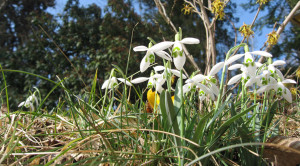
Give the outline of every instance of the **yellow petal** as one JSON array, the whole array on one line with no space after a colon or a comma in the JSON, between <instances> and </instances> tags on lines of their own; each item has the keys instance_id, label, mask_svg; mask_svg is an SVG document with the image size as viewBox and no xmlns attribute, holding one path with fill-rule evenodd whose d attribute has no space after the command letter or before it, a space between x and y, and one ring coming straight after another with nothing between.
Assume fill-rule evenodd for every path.
<instances>
[{"instance_id":1,"label":"yellow petal","mask_svg":"<svg viewBox=\"0 0 300 166\"><path fill-rule=\"evenodd\" d=\"M153 110L154 106L155 96L155 91L152 91L152 89L149 89L147 93L147 99L149 103ZM158 94L156 94L156 109L157 107L160 102L160 98Z\"/></svg>"}]
</instances>

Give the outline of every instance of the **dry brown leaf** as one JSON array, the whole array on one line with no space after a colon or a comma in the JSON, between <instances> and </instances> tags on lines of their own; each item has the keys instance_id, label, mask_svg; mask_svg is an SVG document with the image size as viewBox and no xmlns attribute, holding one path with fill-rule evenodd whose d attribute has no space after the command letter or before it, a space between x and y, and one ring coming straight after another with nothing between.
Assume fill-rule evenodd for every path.
<instances>
[{"instance_id":1,"label":"dry brown leaf","mask_svg":"<svg viewBox=\"0 0 300 166\"><path fill-rule=\"evenodd\" d=\"M29 165L29 166L33 166L41 164L40 163L40 157L38 157L34 159Z\"/></svg>"},{"instance_id":2,"label":"dry brown leaf","mask_svg":"<svg viewBox=\"0 0 300 166\"><path fill-rule=\"evenodd\" d=\"M274 165L277 166L295 166L299 164L300 164L300 139L298 138L292 138L281 136L277 136L268 140L267 143L272 143L280 146L276 147L268 146L265 147L263 156L266 159Z\"/></svg>"}]
</instances>

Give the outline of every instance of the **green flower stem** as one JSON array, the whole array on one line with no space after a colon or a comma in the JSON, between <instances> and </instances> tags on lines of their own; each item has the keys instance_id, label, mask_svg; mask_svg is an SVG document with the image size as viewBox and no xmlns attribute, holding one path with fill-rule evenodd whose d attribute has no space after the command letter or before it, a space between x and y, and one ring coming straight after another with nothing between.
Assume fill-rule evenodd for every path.
<instances>
[{"instance_id":1,"label":"green flower stem","mask_svg":"<svg viewBox=\"0 0 300 166\"><path fill-rule=\"evenodd\" d=\"M165 69L166 75L165 74L166 78L168 91L171 93L171 79L167 69L170 68L171 65L169 61L166 62L163 58L163 60Z\"/></svg>"},{"instance_id":2,"label":"green flower stem","mask_svg":"<svg viewBox=\"0 0 300 166\"><path fill-rule=\"evenodd\" d=\"M244 104L244 107L242 107L241 106L242 110L248 109L245 107L247 107L245 103L246 94L246 90L245 83L246 85L246 80L243 80L242 83L242 103L240 104ZM245 45L244 48L245 53L248 52L249 52L249 46L247 45ZM244 79L246 79L245 77Z\"/></svg>"},{"instance_id":3,"label":"green flower stem","mask_svg":"<svg viewBox=\"0 0 300 166\"><path fill-rule=\"evenodd\" d=\"M242 80L242 98L241 102L242 100L241 105L241 110L243 111L245 107L245 103L244 105L245 101L245 80Z\"/></svg>"},{"instance_id":4,"label":"green flower stem","mask_svg":"<svg viewBox=\"0 0 300 166\"><path fill-rule=\"evenodd\" d=\"M257 105L253 111L252 116L254 116L252 120L252 126L253 124L252 128L252 131L256 130L255 129L256 113L257 115L256 109L257 111ZM256 94L257 96L256 92L257 86L255 82L255 86L253 94L254 95L254 99L253 104L256 105L256 101L257 99Z\"/></svg>"},{"instance_id":5,"label":"green flower stem","mask_svg":"<svg viewBox=\"0 0 300 166\"><path fill-rule=\"evenodd\" d=\"M153 114L151 115L155 116L156 109L157 105L157 94L158 94L156 90L155 89L155 94L153 95L155 95L154 100L154 104L153 108L154 106L153 110Z\"/></svg>"},{"instance_id":6,"label":"green flower stem","mask_svg":"<svg viewBox=\"0 0 300 166\"><path fill-rule=\"evenodd\" d=\"M265 125L264 130L263 143L265 143L267 134L268 126L269 128L268 124L270 116L270 112L266 112L267 120L266 119L266 124L262 124L263 118L261 120L261 125L259 126ZM261 110L265 110L265 105L268 101L267 100L268 93L266 91L264 98L263 109ZM261 154L259 155L263 156L264 148L264 147L263 145L261 149ZM264 114L262 112L262 118Z\"/></svg>"},{"instance_id":7,"label":"green flower stem","mask_svg":"<svg viewBox=\"0 0 300 166\"><path fill-rule=\"evenodd\" d=\"M181 103L181 111L180 109L181 114L181 118L180 131L180 135L183 139L185 131L185 114L184 103L183 90L183 86L180 87L181 101L180 99ZM183 165L184 165L184 149L181 150L182 160L179 160L180 163L178 164ZM180 84L183 85L183 81L182 77L183 73L183 71L181 68L180 73ZM184 146L184 141L185 140L181 139L181 145Z\"/></svg>"},{"instance_id":8,"label":"green flower stem","mask_svg":"<svg viewBox=\"0 0 300 166\"><path fill-rule=\"evenodd\" d=\"M215 111L217 111L220 104L221 99L223 91L224 81L225 74L226 70L226 66L224 66L222 71L222 75L220 83L220 88L218 97L216 106ZM241 44L231 48L227 53L226 55L225 62L233 52L235 50L240 47L242 47L246 45L246 43L243 43Z\"/></svg>"}]
</instances>

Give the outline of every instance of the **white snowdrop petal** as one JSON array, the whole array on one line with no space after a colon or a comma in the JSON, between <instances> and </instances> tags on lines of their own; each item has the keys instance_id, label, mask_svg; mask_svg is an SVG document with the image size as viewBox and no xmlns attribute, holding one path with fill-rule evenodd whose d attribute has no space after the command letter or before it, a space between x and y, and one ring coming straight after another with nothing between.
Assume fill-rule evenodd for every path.
<instances>
[{"instance_id":1,"label":"white snowdrop petal","mask_svg":"<svg viewBox=\"0 0 300 166\"><path fill-rule=\"evenodd\" d=\"M180 77L180 71L179 71L175 69L171 69L171 71L175 76ZM182 73L182 78L184 79L188 78L183 74Z\"/></svg>"},{"instance_id":2,"label":"white snowdrop petal","mask_svg":"<svg viewBox=\"0 0 300 166\"><path fill-rule=\"evenodd\" d=\"M225 65L228 65L239 59L245 55L246 54L237 54L233 56L231 56L226 62L225 60Z\"/></svg>"},{"instance_id":3,"label":"white snowdrop petal","mask_svg":"<svg viewBox=\"0 0 300 166\"><path fill-rule=\"evenodd\" d=\"M213 93L214 93L217 97L219 93L219 89L215 84L211 83L211 89Z\"/></svg>"},{"instance_id":4,"label":"white snowdrop petal","mask_svg":"<svg viewBox=\"0 0 300 166\"><path fill-rule=\"evenodd\" d=\"M268 89L269 91L269 86L267 85L265 86L263 86L259 88L259 89L255 92L259 94L267 91Z\"/></svg>"},{"instance_id":5,"label":"white snowdrop petal","mask_svg":"<svg viewBox=\"0 0 300 166\"><path fill-rule=\"evenodd\" d=\"M147 61L146 62L147 56L144 56L144 57L141 62L140 65L140 71L143 72L146 70L147 70L147 69L150 65L149 57Z\"/></svg>"},{"instance_id":6,"label":"white snowdrop petal","mask_svg":"<svg viewBox=\"0 0 300 166\"><path fill-rule=\"evenodd\" d=\"M280 78L282 80L284 80L284 77L282 73L279 69L275 68L275 70L277 74Z\"/></svg>"},{"instance_id":7,"label":"white snowdrop petal","mask_svg":"<svg viewBox=\"0 0 300 166\"><path fill-rule=\"evenodd\" d=\"M137 46L132 49L136 52L141 51L146 51L149 49L145 46Z\"/></svg>"},{"instance_id":8,"label":"white snowdrop petal","mask_svg":"<svg viewBox=\"0 0 300 166\"><path fill-rule=\"evenodd\" d=\"M192 85L190 84L185 84L183 87L183 94L184 94L190 91L192 89L188 88Z\"/></svg>"},{"instance_id":9,"label":"white snowdrop petal","mask_svg":"<svg viewBox=\"0 0 300 166\"><path fill-rule=\"evenodd\" d=\"M291 79L286 79L281 82L283 83L289 83L296 84L297 82Z\"/></svg>"},{"instance_id":10,"label":"white snowdrop petal","mask_svg":"<svg viewBox=\"0 0 300 166\"><path fill-rule=\"evenodd\" d=\"M212 76L216 74L223 68L224 64L224 62L220 62L218 63L212 67L212 68L209 74L208 75L208 76Z\"/></svg>"},{"instance_id":11,"label":"white snowdrop petal","mask_svg":"<svg viewBox=\"0 0 300 166\"><path fill-rule=\"evenodd\" d=\"M265 51L254 51L249 53L252 53L250 54L258 55L266 57L271 57L273 56L269 53Z\"/></svg>"},{"instance_id":12,"label":"white snowdrop petal","mask_svg":"<svg viewBox=\"0 0 300 166\"><path fill-rule=\"evenodd\" d=\"M189 83L193 83L194 81L192 79L188 79L184 82L187 84Z\"/></svg>"},{"instance_id":13,"label":"white snowdrop petal","mask_svg":"<svg viewBox=\"0 0 300 166\"><path fill-rule=\"evenodd\" d=\"M101 88L102 89L106 89L108 87L109 81L110 80L105 80Z\"/></svg>"},{"instance_id":14,"label":"white snowdrop petal","mask_svg":"<svg viewBox=\"0 0 300 166\"><path fill-rule=\"evenodd\" d=\"M264 70L261 75L265 77L267 77L271 75L270 71L268 70Z\"/></svg>"},{"instance_id":15,"label":"white snowdrop petal","mask_svg":"<svg viewBox=\"0 0 300 166\"><path fill-rule=\"evenodd\" d=\"M172 61L172 58L171 57L167 52L163 51L159 51L155 52L156 55L162 58L167 60Z\"/></svg>"},{"instance_id":16,"label":"white snowdrop petal","mask_svg":"<svg viewBox=\"0 0 300 166\"><path fill-rule=\"evenodd\" d=\"M179 56L179 55L175 58L174 59L174 64L176 68L176 69L180 70L183 69L184 63L185 65L186 57L184 54L184 52L182 56Z\"/></svg>"},{"instance_id":17,"label":"white snowdrop petal","mask_svg":"<svg viewBox=\"0 0 300 166\"><path fill-rule=\"evenodd\" d=\"M156 83L155 88L156 86L156 91L160 93L161 93L164 88L163 88L161 84Z\"/></svg>"},{"instance_id":18,"label":"white snowdrop petal","mask_svg":"<svg viewBox=\"0 0 300 166\"><path fill-rule=\"evenodd\" d=\"M283 89L284 93L283 91L282 95L289 103L292 103L292 95L288 88L284 87L284 91Z\"/></svg>"},{"instance_id":19,"label":"white snowdrop petal","mask_svg":"<svg viewBox=\"0 0 300 166\"><path fill-rule=\"evenodd\" d=\"M165 70L165 67L160 65L158 66L153 67L154 71L156 72Z\"/></svg>"},{"instance_id":20,"label":"white snowdrop petal","mask_svg":"<svg viewBox=\"0 0 300 166\"><path fill-rule=\"evenodd\" d=\"M137 78L132 80L131 83L136 84L144 82L150 79L148 78L150 77L139 77Z\"/></svg>"},{"instance_id":21,"label":"white snowdrop petal","mask_svg":"<svg viewBox=\"0 0 300 166\"><path fill-rule=\"evenodd\" d=\"M154 52L161 51L173 45L174 43L175 42L166 41L165 42L161 42L156 44L150 48L148 49Z\"/></svg>"},{"instance_id":22,"label":"white snowdrop petal","mask_svg":"<svg viewBox=\"0 0 300 166\"><path fill-rule=\"evenodd\" d=\"M212 101L213 100L215 99L214 95L209 88L208 89L205 85L198 83L196 83L197 86L207 94L211 97Z\"/></svg>"},{"instance_id":23,"label":"white snowdrop petal","mask_svg":"<svg viewBox=\"0 0 300 166\"><path fill-rule=\"evenodd\" d=\"M287 63L283 60L277 60L273 62L272 65L275 66L281 65L285 65Z\"/></svg>"},{"instance_id":24,"label":"white snowdrop petal","mask_svg":"<svg viewBox=\"0 0 300 166\"><path fill-rule=\"evenodd\" d=\"M195 38L188 37L183 39L180 41L180 42L184 44L199 44L200 42L200 40Z\"/></svg>"},{"instance_id":25,"label":"white snowdrop petal","mask_svg":"<svg viewBox=\"0 0 300 166\"><path fill-rule=\"evenodd\" d=\"M254 65L255 66L250 65L247 67L247 71L250 76L251 77L255 77L256 75L256 68L258 68Z\"/></svg>"},{"instance_id":26,"label":"white snowdrop petal","mask_svg":"<svg viewBox=\"0 0 300 166\"><path fill-rule=\"evenodd\" d=\"M18 105L18 107L22 107L25 103L24 101L22 102Z\"/></svg>"},{"instance_id":27,"label":"white snowdrop petal","mask_svg":"<svg viewBox=\"0 0 300 166\"><path fill-rule=\"evenodd\" d=\"M247 87L251 86L258 80L257 77L253 77L251 78L246 82L245 86Z\"/></svg>"},{"instance_id":28,"label":"white snowdrop petal","mask_svg":"<svg viewBox=\"0 0 300 166\"><path fill-rule=\"evenodd\" d=\"M254 62L254 59L251 53L250 52L246 52L245 55L244 59L244 63ZM250 61L249 62L249 60L250 60Z\"/></svg>"},{"instance_id":29,"label":"white snowdrop petal","mask_svg":"<svg viewBox=\"0 0 300 166\"><path fill-rule=\"evenodd\" d=\"M198 74L196 75L190 79L194 82L202 82L205 78L205 76L201 74Z\"/></svg>"},{"instance_id":30,"label":"white snowdrop petal","mask_svg":"<svg viewBox=\"0 0 300 166\"><path fill-rule=\"evenodd\" d=\"M231 66L227 69L230 70L234 70L240 68L242 68L243 64L235 64Z\"/></svg>"},{"instance_id":31,"label":"white snowdrop petal","mask_svg":"<svg viewBox=\"0 0 300 166\"><path fill-rule=\"evenodd\" d=\"M274 84L274 85L278 83L277 80L276 81L273 77L269 77L270 81L270 84Z\"/></svg>"},{"instance_id":32,"label":"white snowdrop petal","mask_svg":"<svg viewBox=\"0 0 300 166\"><path fill-rule=\"evenodd\" d=\"M129 86L132 86L132 84L127 80L123 78L117 78L119 81L124 83Z\"/></svg>"},{"instance_id":33,"label":"white snowdrop petal","mask_svg":"<svg viewBox=\"0 0 300 166\"><path fill-rule=\"evenodd\" d=\"M233 77L229 80L227 85L231 85L237 82L242 78L242 74L239 74Z\"/></svg>"},{"instance_id":34,"label":"white snowdrop petal","mask_svg":"<svg viewBox=\"0 0 300 166\"><path fill-rule=\"evenodd\" d=\"M159 79L163 77L163 74L154 74L152 77L152 78Z\"/></svg>"},{"instance_id":35,"label":"white snowdrop petal","mask_svg":"<svg viewBox=\"0 0 300 166\"><path fill-rule=\"evenodd\" d=\"M259 62L255 62L255 64L257 67L261 67L263 65Z\"/></svg>"}]
</instances>

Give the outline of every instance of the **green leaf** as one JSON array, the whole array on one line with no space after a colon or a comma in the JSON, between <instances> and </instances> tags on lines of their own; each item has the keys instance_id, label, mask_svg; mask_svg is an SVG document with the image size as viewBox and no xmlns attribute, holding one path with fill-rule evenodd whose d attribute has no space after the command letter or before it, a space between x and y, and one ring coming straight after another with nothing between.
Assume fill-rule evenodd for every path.
<instances>
[{"instance_id":1,"label":"green leaf","mask_svg":"<svg viewBox=\"0 0 300 166\"><path fill-rule=\"evenodd\" d=\"M111 65L114 66L118 72L122 75L123 78L124 74L124 73L120 67L114 64Z\"/></svg>"},{"instance_id":2,"label":"green leaf","mask_svg":"<svg viewBox=\"0 0 300 166\"><path fill-rule=\"evenodd\" d=\"M194 136L192 140L197 143L199 143L200 139L202 138L204 133L204 129L206 125L206 123L208 119L212 114L212 112L209 113L202 118L200 120L195 131L195 132Z\"/></svg>"},{"instance_id":3,"label":"green leaf","mask_svg":"<svg viewBox=\"0 0 300 166\"><path fill-rule=\"evenodd\" d=\"M251 107L244 111L239 113L239 114L236 115L227 120L225 123L223 123L214 135L215 135L213 143L216 142L217 139L223 135L230 126L233 123L238 119L250 111L254 108L255 108L256 105L252 105Z\"/></svg>"},{"instance_id":4,"label":"green leaf","mask_svg":"<svg viewBox=\"0 0 300 166\"><path fill-rule=\"evenodd\" d=\"M177 135L181 135L180 134L179 126L177 121L175 112L170 93L163 90L160 96L160 106L163 119L163 120L165 123L164 128L173 133ZM176 147L181 145L180 139L176 137L176 138L174 139Z\"/></svg>"},{"instance_id":5,"label":"green leaf","mask_svg":"<svg viewBox=\"0 0 300 166\"><path fill-rule=\"evenodd\" d=\"M223 111L225 107L229 101L231 97L231 93L230 96L229 94L226 100L222 105L222 106L218 108L218 111L214 114L213 118L209 121L206 128L209 128L211 124L213 124L215 121Z\"/></svg>"},{"instance_id":6,"label":"green leaf","mask_svg":"<svg viewBox=\"0 0 300 166\"><path fill-rule=\"evenodd\" d=\"M177 116L178 125L179 125L181 121L180 108L182 107L181 96L181 92L180 88L184 85L182 85L181 82L179 78L176 84L174 96L174 110Z\"/></svg>"},{"instance_id":7,"label":"green leaf","mask_svg":"<svg viewBox=\"0 0 300 166\"><path fill-rule=\"evenodd\" d=\"M98 70L96 70L96 71L92 85L91 92L90 93L89 102L87 103L92 104L95 100L95 96L96 88L97 80L97 76Z\"/></svg>"},{"instance_id":8,"label":"green leaf","mask_svg":"<svg viewBox=\"0 0 300 166\"><path fill-rule=\"evenodd\" d=\"M278 101L277 99L272 105L265 116L264 117L261 128L261 131L265 131L266 130L265 128L266 126L270 126L270 124L273 118L275 113L276 113L276 109L278 104L277 105ZM267 118L268 116L269 113L269 119ZM269 120L268 122L266 121Z\"/></svg>"}]
</instances>

